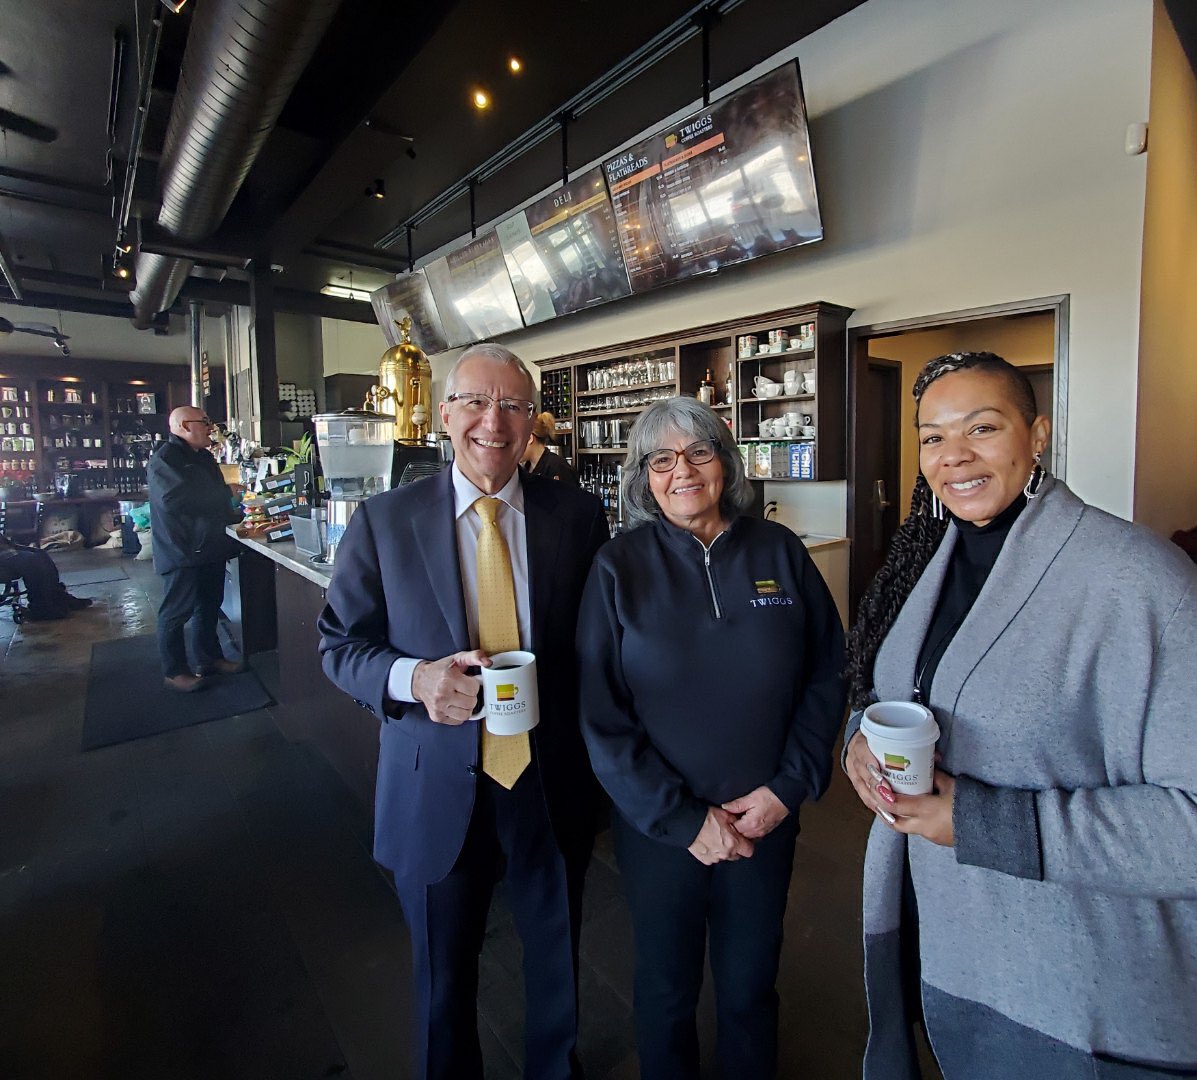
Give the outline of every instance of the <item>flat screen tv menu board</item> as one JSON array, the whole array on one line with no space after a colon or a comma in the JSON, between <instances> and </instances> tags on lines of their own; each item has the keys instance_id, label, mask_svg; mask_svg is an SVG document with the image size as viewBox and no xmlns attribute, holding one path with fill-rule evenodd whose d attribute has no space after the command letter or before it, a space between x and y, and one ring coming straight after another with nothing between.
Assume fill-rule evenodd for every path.
<instances>
[{"instance_id":1,"label":"flat screen tv menu board","mask_svg":"<svg viewBox=\"0 0 1197 1080\"><path fill-rule=\"evenodd\" d=\"M372 305L389 347L393 347L400 343L400 333L395 324L410 316L412 322L410 336L412 341L429 355L445 351L449 346L430 288L423 270L416 270L397 279L371 294Z\"/></svg>"},{"instance_id":2,"label":"flat screen tv menu board","mask_svg":"<svg viewBox=\"0 0 1197 1080\"><path fill-rule=\"evenodd\" d=\"M613 211L600 168L596 167L499 224L496 229L525 324L530 325L629 295L631 291L620 250Z\"/></svg>"},{"instance_id":3,"label":"flat screen tv menu board","mask_svg":"<svg viewBox=\"0 0 1197 1080\"><path fill-rule=\"evenodd\" d=\"M639 292L823 238L811 159L808 128L797 62L771 73L603 163L614 210L621 247L633 291Z\"/></svg>"},{"instance_id":4,"label":"flat screen tv menu board","mask_svg":"<svg viewBox=\"0 0 1197 1080\"><path fill-rule=\"evenodd\" d=\"M524 327L496 231L491 229L463 247L429 264L425 269L449 345L454 347L480 341Z\"/></svg>"}]
</instances>

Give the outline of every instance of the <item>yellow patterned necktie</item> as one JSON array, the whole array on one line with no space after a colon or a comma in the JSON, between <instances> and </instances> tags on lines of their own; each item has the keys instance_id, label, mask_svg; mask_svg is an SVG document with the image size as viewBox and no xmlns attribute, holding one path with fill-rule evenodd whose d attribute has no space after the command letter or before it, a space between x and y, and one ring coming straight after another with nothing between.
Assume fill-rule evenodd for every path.
<instances>
[{"instance_id":1,"label":"yellow patterned necktie","mask_svg":"<svg viewBox=\"0 0 1197 1080\"><path fill-rule=\"evenodd\" d=\"M482 521L476 549L477 563L478 622L480 648L491 655L520 648L519 628L509 550L497 522L501 500L483 496L474 502L473 508ZM481 723L481 754L482 770L505 788L511 789L530 762L530 746L527 732L506 736L490 734L483 719Z\"/></svg>"}]
</instances>

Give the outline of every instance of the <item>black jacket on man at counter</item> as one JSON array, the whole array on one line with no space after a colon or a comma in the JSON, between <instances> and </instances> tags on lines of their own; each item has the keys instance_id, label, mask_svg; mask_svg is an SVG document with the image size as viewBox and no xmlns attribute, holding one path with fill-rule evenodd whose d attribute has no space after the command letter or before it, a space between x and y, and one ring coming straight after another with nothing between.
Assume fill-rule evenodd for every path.
<instances>
[{"instance_id":1,"label":"black jacket on man at counter","mask_svg":"<svg viewBox=\"0 0 1197 1080\"><path fill-rule=\"evenodd\" d=\"M643 834L683 848L693 843L709 809L767 785L791 811L821 795L829 783L833 748L845 711L843 632L833 599L800 539L781 524L741 516L706 549L694 535L661 519L620 535L600 550L590 575L579 619L583 728L595 773L624 815Z\"/></svg>"},{"instance_id":2,"label":"black jacket on man at counter","mask_svg":"<svg viewBox=\"0 0 1197 1080\"><path fill-rule=\"evenodd\" d=\"M234 506L219 465L207 449L193 449L173 433L151 458L148 467L154 568L160 574L187 567L226 561L237 554L237 545L225 532L226 526L239 520L241 515Z\"/></svg>"}]
</instances>

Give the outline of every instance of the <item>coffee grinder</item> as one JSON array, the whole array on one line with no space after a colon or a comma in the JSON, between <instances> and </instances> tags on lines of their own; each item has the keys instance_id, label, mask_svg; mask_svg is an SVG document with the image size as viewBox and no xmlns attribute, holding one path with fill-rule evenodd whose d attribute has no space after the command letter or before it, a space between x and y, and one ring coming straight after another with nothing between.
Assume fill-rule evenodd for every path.
<instances>
[{"instance_id":1,"label":"coffee grinder","mask_svg":"<svg viewBox=\"0 0 1197 1080\"><path fill-rule=\"evenodd\" d=\"M350 518L363 500L390 489L395 436L395 418L368 410L350 409L341 412L318 414L313 417L319 454L324 480L324 494L327 511L327 531L325 560L331 563Z\"/></svg>"}]
</instances>

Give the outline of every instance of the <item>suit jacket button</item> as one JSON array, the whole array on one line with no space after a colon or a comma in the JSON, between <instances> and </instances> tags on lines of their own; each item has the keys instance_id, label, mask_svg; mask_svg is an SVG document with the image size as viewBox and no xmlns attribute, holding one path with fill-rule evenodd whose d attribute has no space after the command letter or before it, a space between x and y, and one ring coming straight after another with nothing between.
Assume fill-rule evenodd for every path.
<instances>
[{"instance_id":1,"label":"suit jacket button","mask_svg":"<svg viewBox=\"0 0 1197 1080\"><path fill-rule=\"evenodd\" d=\"M479 770L476 765L471 764L466 766L466 771L472 776L476 776Z\"/></svg>"}]
</instances>

